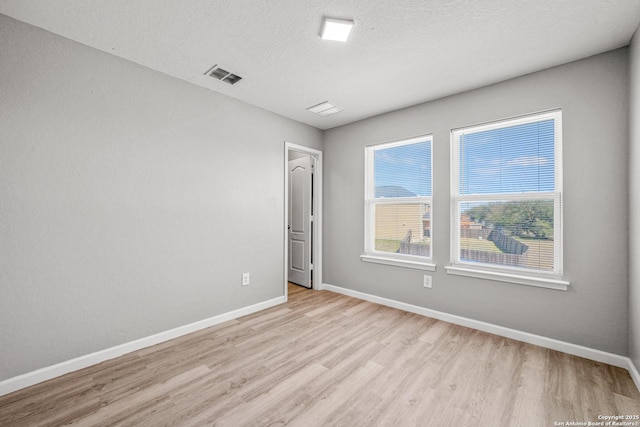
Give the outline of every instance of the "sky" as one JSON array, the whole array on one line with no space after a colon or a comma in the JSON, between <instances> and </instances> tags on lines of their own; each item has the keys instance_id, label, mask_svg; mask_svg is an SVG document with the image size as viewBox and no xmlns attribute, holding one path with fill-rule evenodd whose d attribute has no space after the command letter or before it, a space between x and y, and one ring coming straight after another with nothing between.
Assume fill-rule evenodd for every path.
<instances>
[{"instance_id":1,"label":"sky","mask_svg":"<svg viewBox=\"0 0 640 427\"><path fill-rule=\"evenodd\" d=\"M386 186L398 186L402 187L418 196L432 196L431 151L431 140L405 145L375 150L374 163L374 183L375 187Z\"/></svg>"},{"instance_id":2,"label":"sky","mask_svg":"<svg viewBox=\"0 0 640 427\"><path fill-rule=\"evenodd\" d=\"M543 121L461 135L460 147L460 194L493 194L554 191L554 121L551 119Z\"/></svg>"},{"instance_id":3,"label":"sky","mask_svg":"<svg viewBox=\"0 0 640 427\"><path fill-rule=\"evenodd\" d=\"M460 194L504 194L509 193L554 191L555 186L554 163L554 120L548 120L465 134L461 136L460 147ZM374 183L375 187L386 186L400 186L419 196L432 196L432 180L431 165L432 153L430 140L408 145L377 149L374 158Z\"/></svg>"}]
</instances>

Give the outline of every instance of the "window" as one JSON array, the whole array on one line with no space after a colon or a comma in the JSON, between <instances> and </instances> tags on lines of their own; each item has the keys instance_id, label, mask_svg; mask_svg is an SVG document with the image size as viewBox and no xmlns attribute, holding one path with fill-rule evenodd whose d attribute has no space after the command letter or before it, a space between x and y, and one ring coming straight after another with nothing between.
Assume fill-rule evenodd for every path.
<instances>
[{"instance_id":1,"label":"window","mask_svg":"<svg viewBox=\"0 0 640 427\"><path fill-rule=\"evenodd\" d=\"M565 289L568 283L561 280L562 270L562 238L561 111L554 111L483 125L454 130L452 134L452 223L451 249L452 267L446 268L449 273L469 275L473 269L481 274L494 271L493 279Z\"/></svg>"},{"instance_id":2,"label":"window","mask_svg":"<svg viewBox=\"0 0 640 427\"><path fill-rule=\"evenodd\" d=\"M365 254L361 257L365 261L376 262L434 270L434 266L430 262L432 255L432 136L425 136L405 140L366 147L365 243Z\"/></svg>"}]
</instances>

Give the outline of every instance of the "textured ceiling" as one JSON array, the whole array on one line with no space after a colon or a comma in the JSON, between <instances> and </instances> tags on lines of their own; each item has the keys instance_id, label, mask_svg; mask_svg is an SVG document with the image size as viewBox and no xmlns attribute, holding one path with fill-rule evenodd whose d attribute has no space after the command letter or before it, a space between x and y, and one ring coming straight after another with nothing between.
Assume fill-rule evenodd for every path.
<instances>
[{"instance_id":1,"label":"textured ceiling","mask_svg":"<svg viewBox=\"0 0 640 427\"><path fill-rule=\"evenodd\" d=\"M640 21L640 0L630 0L258 0L0 0L1 13L95 48L321 129L325 129L500 81L627 45ZM356 24L348 43L322 41L318 35L325 17L353 19ZM233 86L203 75L215 63L244 78ZM308 112L304 108L328 100L346 110L333 116L321 117Z\"/></svg>"}]
</instances>

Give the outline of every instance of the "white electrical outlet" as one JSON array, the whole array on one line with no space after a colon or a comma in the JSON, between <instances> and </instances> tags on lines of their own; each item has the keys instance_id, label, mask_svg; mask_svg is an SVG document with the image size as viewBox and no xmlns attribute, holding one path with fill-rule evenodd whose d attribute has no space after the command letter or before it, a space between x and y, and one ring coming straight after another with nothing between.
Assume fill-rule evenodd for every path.
<instances>
[{"instance_id":1,"label":"white electrical outlet","mask_svg":"<svg viewBox=\"0 0 640 427\"><path fill-rule=\"evenodd\" d=\"M432 288L432 276L428 275L424 275L423 282L423 286L426 288Z\"/></svg>"},{"instance_id":2,"label":"white electrical outlet","mask_svg":"<svg viewBox=\"0 0 640 427\"><path fill-rule=\"evenodd\" d=\"M243 273L242 276L242 286L246 286L250 284L250 273Z\"/></svg>"}]
</instances>

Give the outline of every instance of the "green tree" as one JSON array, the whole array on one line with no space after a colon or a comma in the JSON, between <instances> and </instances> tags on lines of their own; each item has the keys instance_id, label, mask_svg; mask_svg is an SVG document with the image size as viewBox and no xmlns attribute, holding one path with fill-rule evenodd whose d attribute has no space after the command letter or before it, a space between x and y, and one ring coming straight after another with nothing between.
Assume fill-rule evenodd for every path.
<instances>
[{"instance_id":1,"label":"green tree","mask_svg":"<svg viewBox=\"0 0 640 427\"><path fill-rule=\"evenodd\" d=\"M496 202L492 202L472 207L465 212L473 221L486 223L487 225L504 230L507 234L518 237L526 237L544 239L553 239L553 201L540 200L538 201Z\"/></svg>"},{"instance_id":2,"label":"green tree","mask_svg":"<svg viewBox=\"0 0 640 427\"><path fill-rule=\"evenodd\" d=\"M475 206L469 209L465 212L469 217L473 221L479 222L480 223L486 221L487 217L491 214L491 208L489 204L484 204L486 205L481 205Z\"/></svg>"}]
</instances>

